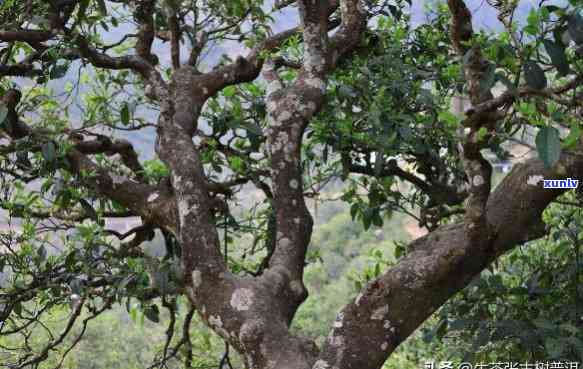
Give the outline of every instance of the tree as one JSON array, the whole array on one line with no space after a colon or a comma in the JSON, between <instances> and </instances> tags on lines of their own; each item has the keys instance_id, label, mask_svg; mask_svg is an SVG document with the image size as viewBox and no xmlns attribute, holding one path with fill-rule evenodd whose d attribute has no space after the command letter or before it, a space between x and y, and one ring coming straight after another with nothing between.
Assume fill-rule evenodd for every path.
<instances>
[{"instance_id":1,"label":"tree","mask_svg":"<svg viewBox=\"0 0 583 369\"><path fill-rule=\"evenodd\" d=\"M5 0L2 5L1 53L3 142L1 171L5 192L2 204L21 229L4 234L0 265L14 274L1 293L1 334L24 334L26 343L10 357L10 367L22 368L41 362L65 339L85 309L89 314L82 326L117 302L138 300L148 320L160 320L156 297L173 314L177 295L186 295L192 307L186 321L186 328L195 311L210 327L241 354L249 368L380 368L390 355L427 318L505 252L547 233L540 215L565 189L543 189L543 178L582 178L581 85L583 78L580 2L532 9L524 27L516 29L516 2L493 2L504 30L499 37L474 31L471 12L462 0L449 0L430 25L411 28L402 2L346 1L276 1L274 9L298 6L299 26L274 35L263 1L199 1ZM313 221L305 202L332 179L347 184L343 199L351 203L351 214L366 226L379 225L390 211L419 212L418 219L431 232L403 248L399 262L371 281L340 311L323 348L288 329L306 295L303 274ZM502 155L505 143L516 139L516 132L538 129L536 144L539 156L516 166L493 190L491 165L482 152L487 148ZM72 312L65 330L35 352L28 343L27 328L50 308L70 303ZM200 65L205 49L233 39L250 49L246 57L224 58L212 69ZM155 159L143 162L130 142L119 137L125 131L156 135ZM237 194L245 186L254 186L263 196L249 217L236 212ZM138 216L142 223L124 235L106 227L105 218ZM145 253L141 245L154 237L157 229L163 235L167 251L162 261ZM472 106L460 117L448 112L451 97L467 93ZM68 74L70 68L82 75L64 88L64 95L54 96L47 86ZM187 334L174 350L163 350L184 357L187 368L191 366ZM170 63L156 53L168 43ZM86 87L83 101L67 100ZM408 182L414 189L405 193L395 183ZM81 106L77 121L70 113L75 103ZM22 93L23 79L37 83ZM493 94L498 81L505 91ZM57 242L58 253L46 251Z\"/></svg>"}]
</instances>

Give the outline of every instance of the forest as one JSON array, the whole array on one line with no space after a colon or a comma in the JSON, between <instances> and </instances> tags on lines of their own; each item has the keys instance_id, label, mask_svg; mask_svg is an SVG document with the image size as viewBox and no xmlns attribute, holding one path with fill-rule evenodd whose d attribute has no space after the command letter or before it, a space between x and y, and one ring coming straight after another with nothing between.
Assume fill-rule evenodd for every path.
<instances>
[{"instance_id":1,"label":"forest","mask_svg":"<svg viewBox=\"0 0 583 369\"><path fill-rule=\"evenodd\" d=\"M0 0L0 369L478 369L576 369L583 366L583 3L579 0L228 0Z\"/></svg>"}]
</instances>

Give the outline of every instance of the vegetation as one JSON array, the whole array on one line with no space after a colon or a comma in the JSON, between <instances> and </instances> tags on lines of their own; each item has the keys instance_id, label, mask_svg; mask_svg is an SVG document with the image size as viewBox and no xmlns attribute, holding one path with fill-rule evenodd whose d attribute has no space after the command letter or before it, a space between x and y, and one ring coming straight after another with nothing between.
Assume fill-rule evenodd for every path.
<instances>
[{"instance_id":1,"label":"vegetation","mask_svg":"<svg viewBox=\"0 0 583 369\"><path fill-rule=\"evenodd\" d=\"M408 1L312 1L52 0L0 1L0 206L5 225L0 233L0 368L236 368L329 369L418 368L426 359L473 362L583 360L582 190L543 189L543 179L583 178L582 104L583 100L583 2L576 0L558 5L537 4L522 18L518 1L489 1L501 28L497 34L473 28L471 7L461 0L437 5L427 23L412 27ZM216 48L234 47L244 55L216 57ZM514 163L510 173L494 173L496 163ZM518 146L532 151L532 158L513 158ZM285 13L294 25L277 33ZM132 226L121 230L116 219Z\"/></svg>"}]
</instances>

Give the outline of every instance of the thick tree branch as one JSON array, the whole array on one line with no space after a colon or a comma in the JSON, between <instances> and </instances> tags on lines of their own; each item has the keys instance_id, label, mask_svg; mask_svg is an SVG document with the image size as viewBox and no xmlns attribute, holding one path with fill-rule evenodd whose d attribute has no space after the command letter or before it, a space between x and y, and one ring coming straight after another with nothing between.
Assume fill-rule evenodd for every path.
<instances>
[{"instance_id":1,"label":"thick tree branch","mask_svg":"<svg viewBox=\"0 0 583 369\"><path fill-rule=\"evenodd\" d=\"M385 164L378 174L374 168L369 166L365 166L350 162L345 163L349 172L371 176L375 176L388 177L395 176L414 185L422 192L426 194L432 199L431 204L437 204L458 205L467 197L465 193L459 191L456 187L423 179L412 173L406 171L400 168L396 160L391 160Z\"/></svg>"},{"instance_id":2,"label":"thick tree branch","mask_svg":"<svg viewBox=\"0 0 583 369\"><path fill-rule=\"evenodd\" d=\"M171 54L172 65L174 69L178 69L180 66L180 39L181 35L180 32L179 21L176 8L169 6L168 25L170 32Z\"/></svg>"},{"instance_id":3,"label":"thick tree branch","mask_svg":"<svg viewBox=\"0 0 583 369\"><path fill-rule=\"evenodd\" d=\"M141 0L137 2L135 13L134 11L135 17L139 24L138 39L135 47L137 55L148 61L153 62L151 51L155 36L155 30L153 13L155 8L156 0Z\"/></svg>"},{"instance_id":4,"label":"thick tree branch","mask_svg":"<svg viewBox=\"0 0 583 369\"><path fill-rule=\"evenodd\" d=\"M28 77L42 76L45 73L41 70L35 68L33 64L17 63L16 64L4 65L0 65L0 76L9 76Z\"/></svg>"},{"instance_id":5,"label":"thick tree branch","mask_svg":"<svg viewBox=\"0 0 583 369\"><path fill-rule=\"evenodd\" d=\"M581 155L583 148L580 144L577 156L567 153L563 154L558 164L552 169L547 169L539 159L532 159L515 167L496 189L489 199L486 214L489 227L495 236L486 242L475 243L469 237L463 224L448 225L410 243L409 254L381 277L369 283L353 302L343 309L334 325L320 358L320 364L344 368L379 369L388 356L426 319L454 294L465 286L493 261L503 253L525 242L541 237L545 232L541 219L542 211L565 190L542 189L542 179L568 176L578 178L583 177L583 162Z\"/></svg>"},{"instance_id":6,"label":"thick tree branch","mask_svg":"<svg viewBox=\"0 0 583 369\"><path fill-rule=\"evenodd\" d=\"M172 201L172 195L169 190L160 186L154 186L138 182L116 174L99 166L90 160L81 150L91 151L92 144L87 143L87 145L80 144L81 151L73 147L67 154L67 158L70 165L66 170L71 170L88 186L105 199L110 199L116 201L150 222L175 232L175 214L176 208L167 205ZM20 101L21 93L16 90L9 90L2 98L2 103L8 110L7 120L8 124L7 132L12 139L20 139L28 136L46 141L51 139L39 133L18 119L16 107ZM139 164L136 157L128 153L128 146L118 142L119 147L125 154L128 165L136 168ZM117 145L112 145L111 149L115 149Z\"/></svg>"},{"instance_id":7,"label":"thick tree branch","mask_svg":"<svg viewBox=\"0 0 583 369\"><path fill-rule=\"evenodd\" d=\"M492 168L490 164L482 155L480 151L483 147L483 135L481 130L486 129L486 133L491 133L495 128L497 120L492 114L473 115L466 124L470 126L470 132L459 146L463 164L469 181L468 197L466 204L466 226L471 238L477 241L485 236L482 231L487 225L485 217L485 210L491 188L491 182ZM486 63L482 56L481 51L478 45L471 45L473 36L472 21L472 16L463 0L448 0L448 5L452 15L451 40L460 58L464 58L464 70L469 86L470 101L475 105L482 103L493 98L491 91L483 89L482 84L483 76L486 69Z\"/></svg>"},{"instance_id":8,"label":"thick tree branch","mask_svg":"<svg viewBox=\"0 0 583 369\"><path fill-rule=\"evenodd\" d=\"M276 212L277 226L277 237L275 251L270 261L270 268L280 268L286 272L291 279L301 281L306 247L311 235L312 219L305 205L303 193L302 172L300 166L300 152L303 133L309 120L321 107L326 86L327 20L327 4L323 2L307 2L300 2L300 14L302 23L304 43L304 62L298 78L293 85L285 88L277 76L273 61L264 65L264 77L268 83L267 110L269 127L267 132L274 197L272 202ZM306 298L303 291L298 302Z\"/></svg>"},{"instance_id":9,"label":"thick tree branch","mask_svg":"<svg viewBox=\"0 0 583 369\"><path fill-rule=\"evenodd\" d=\"M266 271L256 279L236 277L228 271L221 255L219 240L213 217L209 182L204 173L199 152L191 139L196 132L199 114L205 101L226 85L256 78L263 61L259 56L260 51L276 48L281 42L297 32L295 30L270 38L246 59L240 58L233 64L204 75L199 74L191 66L183 66L176 70L166 95L162 96L156 149L159 157L170 167L178 212L177 237L181 244L188 298L213 329L240 351L245 353L248 366L255 368L263 368L275 365L279 368L310 367L315 353L314 345L291 335L288 326L295 311L306 295L302 280L304 258L311 231L312 220L304 202L300 162L300 149L302 134L309 121L322 105L326 84L326 76L330 69L327 40L329 8L325 2L303 1L300 7L305 51L303 64L296 81L287 88L279 81L271 63L267 64L265 73L270 85L267 105L269 130L268 150L270 154L274 205L277 219L276 248ZM344 2L343 14L344 32L360 32L344 39L354 47L364 27L355 29L347 26L366 16L355 0ZM258 344L264 345L262 350L256 350Z\"/></svg>"},{"instance_id":10,"label":"thick tree branch","mask_svg":"<svg viewBox=\"0 0 583 369\"><path fill-rule=\"evenodd\" d=\"M480 114L494 112L503 107L514 102L519 98L535 96L539 96L555 100L563 104L571 107L573 103L581 105L581 100L570 101L566 102L561 100L562 95L569 91L572 91L579 87L583 81L583 76L578 75L562 85L552 88L548 88L541 90L537 90L527 87L520 88L518 91L510 91L508 90L496 97L483 102L469 108L465 113L467 116L471 116L475 114Z\"/></svg>"},{"instance_id":11,"label":"thick tree branch","mask_svg":"<svg viewBox=\"0 0 583 369\"><path fill-rule=\"evenodd\" d=\"M77 35L72 38L77 45L80 55L87 60L93 65L98 68L111 69L115 70L126 69L134 70L147 79L153 68L151 64L144 59L137 55L133 55L117 57L113 57L99 51L90 45L86 38L80 35Z\"/></svg>"},{"instance_id":12,"label":"thick tree branch","mask_svg":"<svg viewBox=\"0 0 583 369\"><path fill-rule=\"evenodd\" d=\"M119 154L124 164L133 171L137 178L142 181L144 180L144 171L142 166L138 159L138 156L130 142L126 140L120 139L114 141L102 135L99 139L92 141L84 141L75 145L75 149L84 154L93 154L104 153L109 156Z\"/></svg>"},{"instance_id":13,"label":"thick tree branch","mask_svg":"<svg viewBox=\"0 0 583 369\"><path fill-rule=\"evenodd\" d=\"M0 30L0 42L11 42L18 41L30 43L39 43L47 41L54 37L56 35L52 32L47 31L25 30Z\"/></svg>"},{"instance_id":14,"label":"thick tree branch","mask_svg":"<svg viewBox=\"0 0 583 369\"><path fill-rule=\"evenodd\" d=\"M234 84L252 81L257 78L263 66L264 60L264 54L277 50L287 39L301 32L300 27L296 27L277 34L268 38L252 49L246 57L238 57L234 63L219 68L202 76L201 77L206 88L201 95L205 100L214 95L223 88ZM329 17L338 7L338 1L330 1L327 12ZM332 30L340 24L335 20L328 21L328 30Z\"/></svg>"}]
</instances>

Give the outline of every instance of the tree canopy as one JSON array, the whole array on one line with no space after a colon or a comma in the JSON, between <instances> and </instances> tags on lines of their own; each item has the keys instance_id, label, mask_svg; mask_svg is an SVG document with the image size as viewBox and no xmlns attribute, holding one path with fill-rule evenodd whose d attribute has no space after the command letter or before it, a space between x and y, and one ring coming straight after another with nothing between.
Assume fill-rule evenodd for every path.
<instances>
[{"instance_id":1,"label":"tree canopy","mask_svg":"<svg viewBox=\"0 0 583 369\"><path fill-rule=\"evenodd\" d=\"M510 341L509 330L526 330L512 314L525 305L568 317L573 313L531 298L542 285L579 290L580 195L543 187L543 179L583 179L582 115L583 111L583 2L574 0L556 5L538 4L521 15L519 1L487 1L497 14L496 33L476 28L471 7L461 0L438 4L425 24L411 24L411 2L342 0L315 1L49 0L0 1L0 151L1 209L6 225L0 235L0 271L6 276L0 286L0 337L21 336L18 347L4 347L0 364L13 369L35 367L59 351L58 367L82 338L87 324L116 305L137 306L145 318L158 323L166 310L170 316L165 345L152 368L176 359L193 368L193 347L189 329L195 314L241 356L246 368L317 369L379 369L395 350L435 312L450 301L440 313L458 318L452 330L473 327L488 336L488 327L477 323L484 316L497 319L492 342ZM320 346L290 326L308 294L304 281L305 268L315 257L309 247L315 222L309 209L331 185L349 206L351 218L365 228L380 227L396 212L413 217L428 234L397 247L397 260L369 274L329 328L328 338ZM504 259L502 273L483 280L480 289L463 289L514 248L549 235L577 245L576 262L566 253L552 255L554 267L576 270L574 279L559 280L540 271L521 299L490 310L497 293L524 291L512 268L535 272L521 257ZM578 320L554 337L547 344L558 356L583 354ZM501 179L495 176L493 165L510 159L515 145L534 150L535 156L520 161ZM41 324L44 316L63 306L70 309L64 329L58 333ZM154 255L145 245L156 239L163 240L164 253ZM512 346L516 352L533 350L526 335ZM179 325L175 316L182 296L189 309ZM461 334L459 350L473 351L469 338ZM48 339L33 338L32 329L42 325ZM442 319L436 334L447 328L450 320ZM549 245L533 243L534 255ZM115 219L131 226L127 229L115 228ZM550 330L547 323L538 319L538 328Z\"/></svg>"}]
</instances>

